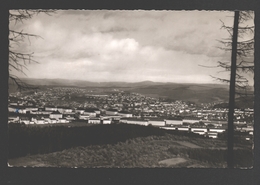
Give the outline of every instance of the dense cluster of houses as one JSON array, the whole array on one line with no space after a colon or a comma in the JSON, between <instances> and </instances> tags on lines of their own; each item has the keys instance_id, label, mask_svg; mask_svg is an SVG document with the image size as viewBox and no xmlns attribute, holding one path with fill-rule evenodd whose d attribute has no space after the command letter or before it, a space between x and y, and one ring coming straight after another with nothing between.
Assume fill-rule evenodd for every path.
<instances>
[{"instance_id":1,"label":"dense cluster of houses","mask_svg":"<svg viewBox=\"0 0 260 185\"><path fill-rule=\"evenodd\" d=\"M107 124L116 123L135 124L147 126L152 126L159 127L163 129L185 131L191 132L210 137L215 138L217 137L218 133L223 133L226 129L227 121L221 121L219 120L215 121L203 120L197 117L170 117L162 118L150 117L134 117L131 113L114 109L101 110L96 108L82 108L72 109L68 107L63 107L47 106L43 108L39 108L32 106L23 106L11 105L8 107L9 111L9 122L15 122L28 124L45 124L68 123L73 122L79 120L85 121L86 123L93 124ZM247 127L238 127L242 130L239 131L253 132L253 128ZM235 123L238 124L246 124L243 122L241 123Z\"/></svg>"}]
</instances>

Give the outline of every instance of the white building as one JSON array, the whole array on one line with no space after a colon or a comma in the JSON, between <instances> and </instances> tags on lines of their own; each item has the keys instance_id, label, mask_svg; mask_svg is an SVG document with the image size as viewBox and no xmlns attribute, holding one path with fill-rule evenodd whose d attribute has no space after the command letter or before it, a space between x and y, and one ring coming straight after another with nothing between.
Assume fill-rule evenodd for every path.
<instances>
[{"instance_id":1,"label":"white building","mask_svg":"<svg viewBox=\"0 0 260 185\"><path fill-rule=\"evenodd\" d=\"M109 115L118 115L118 110L114 109L108 109L107 111L106 109L106 114Z\"/></svg>"},{"instance_id":2,"label":"white building","mask_svg":"<svg viewBox=\"0 0 260 185\"><path fill-rule=\"evenodd\" d=\"M208 132L207 134L209 138L217 138L218 137L218 133L214 132Z\"/></svg>"},{"instance_id":3,"label":"white building","mask_svg":"<svg viewBox=\"0 0 260 185\"><path fill-rule=\"evenodd\" d=\"M110 119L103 119L102 122L104 124L111 124L112 120Z\"/></svg>"},{"instance_id":4,"label":"white building","mask_svg":"<svg viewBox=\"0 0 260 185\"><path fill-rule=\"evenodd\" d=\"M165 125L169 126L172 125L172 126L177 125L182 125L183 123L182 119L165 119Z\"/></svg>"},{"instance_id":5,"label":"white building","mask_svg":"<svg viewBox=\"0 0 260 185\"><path fill-rule=\"evenodd\" d=\"M75 113L83 114L84 113L84 109L82 108L77 108L75 111Z\"/></svg>"},{"instance_id":6,"label":"white building","mask_svg":"<svg viewBox=\"0 0 260 185\"><path fill-rule=\"evenodd\" d=\"M62 118L62 114L58 111L56 111L52 112L49 116L51 118L58 119Z\"/></svg>"},{"instance_id":7,"label":"white building","mask_svg":"<svg viewBox=\"0 0 260 185\"><path fill-rule=\"evenodd\" d=\"M205 135L207 132L208 131L207 128L191 128L191 130L190 128L191 132L201 135Z\"/></svg>"},{"instance_id":8,"label":"white building","mask_svg":"<svg viewBox=\"0 0 260 185\"><path fill-rule=\"evenodd\" d=\"M57 121L57 123L69 123L69 121L64 118L59 118Z\"/></svg>"},{"instance_id":9,"label":"white building","mask_svg":"<svg viewBox=\"0 0 260 185\"><path fill-rule=\"evenodd\" d=\"M96 112L94 110L90 109L85 109L83 113L84 115L88 115L90 117L96 117Z\"/></svg>"},{"instance_id":10,"label":"white building","mask_svg":"<svg viewBox=\"0 0 260 185\"><path fill-rule=\"evenodd\" d=\"M89 119L89 115L85 115L79 114L78 117L78 119L83 120L88 120Z\"/></svg>"},{"instance_id":11,"label":"white building","mask_svg":"<svg viewBox=\"0 0 260 185\"><path fill-rule=\"evenodd\" d=\"M211 128L210 127L209 132L212 132L221 133L225 131L225 129L217 128Z\"/></svg>"},{"instance_id":12,"label":"white building","mask_svg":"<svg viewBox=\"0 0 260 185\"><path fill-rule=\"evenodd\" d=\"M124 117L133 117L132 113L127 112L123 111L118 112L118 115Z\"/></svg>"},{"instance_id":13,"label":"white building","mask_svg":"<svg viewBox=\"0 0 260 185\"><path fill-rule=\"evenodd\" d=\"M88 123L93 124L100 124L101 122L102 121L98 118L89 118L88 121Z\"/></svg>"},{"instance_id":14,"label":"white building","mask_svg":"<svg viewBox=\"0 0 260 185\"><path fill-rule=\"evenodd\" d=\"M64 114L71 113L72 113L72 109L68 107L57 107L57 111L59 111L59 112Z\"/></svg>"},{"instance_id":15,"label":"white building","mask_svg":"<svg viewBox=\"0 0 260 185\"><path fill-rule=\"evenodd\" d=\"M53 106L46 106L45 109L45 111L57 111L57 107Z\"/></svg>"},{"instance_id":16,"label":"white building","mask_svg":"<svg viewBox=\"0 0 260 185\"><path fill-rule=\"evenodd\" d=\"M184 118L182 121L183 123L187 123L192 124L197 123L201 120L195 117L193 118Z\"/></svg>"},{"instance_id":17,"label":"white building","mask_svg":"<svg viewBox=\"0 0 260 185\"><path fill-rule=\"evenodd\" d=\"M148 120L136 119L128 119L127 122L127 124L134 124L148 126Z\"/></svg>"},{"instance_id":18,"label":"white building","mask_svg":"<svg viewBox=\"0 0 260 185\"><path fill-rule=\"evenodd\" d=\"M148 121L148 125L157 126L157 127L161 127L165 126L165 121L164 120L156 119L151 119Z\"/></svg>"},{"instance_id":19,"label":"white building","mask_svg":"<svg viewBox=\"0 0 260 185\"><path fill-rule=\"evenodd\" d=\"M178 127L177 130L180 131L189 131L189 127Z\"/></svg>"},{"instance_id":20,"label":"white building","mask_svg":"<svg viewBox=\"0 0 260 185\"><path fill-rule=\"evenodd\" d=\"M19 121L20 123L29 124L30 124L30 120L27 118L20 118Z\"/></svg>"}]
</instances>

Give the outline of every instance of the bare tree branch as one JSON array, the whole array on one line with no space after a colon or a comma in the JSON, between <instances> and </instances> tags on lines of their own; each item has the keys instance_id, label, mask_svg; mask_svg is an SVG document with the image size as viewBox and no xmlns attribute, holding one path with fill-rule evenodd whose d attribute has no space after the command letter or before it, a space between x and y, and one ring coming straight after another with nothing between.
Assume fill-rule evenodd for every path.
<instances>
[{"instance_id":1,"label":"bare tree branch","mask_svg":"<svg viewBox=\"0 0 260 185\"><path fill-rule=\"evenodd\" d=\"M34 89L36 88L25 83L12 73L15 71L19 72L22 74L26 76L25 70L28 70L27 65L31 63L38 63L37 61L33 59L33 57L34 53L27 53L15 51L13 48L15 46L19 47L21 43L22 43L26 40L23 39L28 39L29 43L31 43L30 38L40 38L44 39L41 36L29 33L22 32L24 31L22 30L19 31L11 29L9 31L9 69L10 75L9 77L12 82L17 86L19 90ZM38 10L10 10L9 13L9 21L15 23L19 22L23 23L24 20L27 20L40 13L44 13L48 15L55 13L55 10L36 9Z\"/></svg>"}]
</instances>

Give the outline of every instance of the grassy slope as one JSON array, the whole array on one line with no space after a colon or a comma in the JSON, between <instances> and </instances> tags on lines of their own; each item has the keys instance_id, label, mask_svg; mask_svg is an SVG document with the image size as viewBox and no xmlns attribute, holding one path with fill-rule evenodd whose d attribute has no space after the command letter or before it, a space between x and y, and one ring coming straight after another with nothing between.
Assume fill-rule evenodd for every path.
<instances>
[{"instance_id":1,"label":"grassy slope","mask_svg":"<svg viewBox=\"0 0 260 185\"><path fill-rule=\"evenodd\" d=\"M127 140L126 142L122 142L112 145L111 144L82 147L76 147L58 152L46 154L29 156L17 159L13 159L9 161L10 164L16 166L37 166L70 167L104 167L113 168L118 167L122 168L143 167L226 167L223 152L225 150L216 150L208 149L214 146L214 148L224 148L226 144L221 140L217 140L198 138L192 140L188 137L184 136L179 136L167 134L163 136L155 136L141 137ZM183 160L185 162L170 166L162 163L165 159L170 159L179 161ZM244 166L251 166L250 159L243 163ZM218 159L214 159L214 155L217 151Z\"/></svg>"}]
</instances>

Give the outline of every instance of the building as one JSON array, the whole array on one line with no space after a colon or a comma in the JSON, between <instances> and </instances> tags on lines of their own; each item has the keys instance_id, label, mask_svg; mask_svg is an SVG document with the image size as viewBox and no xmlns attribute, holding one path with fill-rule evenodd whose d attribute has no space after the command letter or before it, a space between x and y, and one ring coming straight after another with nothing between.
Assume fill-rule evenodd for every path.
<instances>
[{"instance_id":1,"label":"building","mask_svg":"<svg viewBox=\"0 0 260 185\"><path fill-rule=\"evenodd\" d=\"M129 119L125 118L120 120L121 123L134 124L148 126L148 120L146 120L135 118L127 118Z\"/></svg>"},{"instance_id":2,"label":"building","mask_svg":"<svg viewBox=\"0 0 260 185\"><path fill-rule=\"evenodd\" d=\"M102 124L111 124L112 120L107 118L105 119L103 119L101 120Z\"/></svg>"},{"instance_id":3,"label":"building","mask_svg":"<svg viewBox=\"0 0 260 185\"><path fill-rule=\"evenodd\" d=\"M226 129L220 128L210 128L209 131L210 132L222 133L226 131Z\"/></svg>"},{"instance_id":4,"label":"building","mask_svg":"<svg viewBox=\"0 0 260 185\"><path fill-rule=\"evenodd\" d=\"M45 109L45 111L57 111L57 107L53 106L46 106Z\"/></svg>"},{"instance_id":5,"label":"building","mask_svg":"<svg viewBox=\"0 0 260 185\"><path fill-rule=\"evenodd\" d=\"M207 135L209 138L217 138L218 137L218 133L214 132L208 132Z\"/></svg>"},{"instance_id":6,"label":"building","mask_svg":"<svg viewBox=\"0 0 260 185\"><path fill-rule=\"evenodd\" d=\"M13 122L11 123L15 123L19 122L20 118L19 120L19 116L9 116L8 119L8 123Z\"/></svg>"},{"instance_id":7,"label":"building","mask_svg":"<svg viewBox=\"0 0 260 185\"><path fill-rule=\"evenodd\" d=\"M57 123L57 119L49 118L48 120L49 124L53 124Z\"/></svg>"},{"instance_id":8,"label":"building","mask_svg":"<svg viewBox=\"0 0 260 185\"><path fill-rule=\"evenodd\" d=\"M125 111L122 111L118 112L118 115L124 117L133 117L132 113L130 113Z\"/></svg>"},{"instance_id":9,"label":"building","mask_svg":"<svg viewBox=\"0 0 260 185\"><path fill-rule=\"evenodd\" d=\"M57 111L61 112L60 113L66 114L69 113L67 114L72 113L72 109L68 107L57 107Z\"/></svg>"},{"instance_id":10,"label":"building","mask_svg":"<svg viewBox=\"0 0 260 185\"><path fill-rule=\"evenodd\" d=\"M46 120L45 120L41 118L36 118L33 120L35 124L46 124ZM48 122L47 121L47 123L48 123Z\"/></svg>"},{"instance_id":11,"label":"building","mask_svg":"<svg viewBox=\"0 0 260 185\"><path fill-rule=\"evenodd\" d=\"M71 115L69 115L65 117L67 120L71 122L71 121L75 120L75 118L70 116Z\"/></svg>"},{"instance_id":12,"label":"building","mask_svg":"<svg viewBox=\"0 0 260 185\"><path fill-rule=\"evenodd\" d=\"M75 111L75 113L83 114L85 110L82 108L77 108Z\"/></svg>"},{"instance_id":13,"label":"building","mask_svg":"<svg viewBox=\"0 0 260 185\"><path fill-rule=\"evenodd\" d=\"M49 116L51 118L58 119L62 118L62 114L58 111L56 111L52 112Z\"/></svg>"},{"instance_id":14,"label":"building","mask_svg":"<svg viewBox=\"0 0 260 185\"><path fill-rule=\"evenodd\" d=\"M148 122L148 125L154 126L161 127L165 126L165 120L161 119L157 119L153 118L155 119L150 118Z\"/></svg>"},{"instance_id":15,"label":"building","mask_svg":"<svg viewBox=\"0 0 260 185\"><path fill-rule=\"evenodd\" d=\"M190 131L197 134L201 135L205 135L207 133L208 129L206 128L199 128L195 127L197 128L191 128Z\"/></svg>"},{"instance_id":16,"label":"building","mask_svg":"<svg viewBox=\"0 0 260 185\"><path fill-rule=\"evenodd\" d=\"M101 122L100 118L89 118L88 121L88 123L93 124L100 124Z\"/></svg>"},{"instance_id":17,"label":"building","mask_svg":"<svg viewBox=\"0 0 260 185\"><path fill-rule=\"evenodd\" d=\"M78 119L81 120L88 120L89 119L89 115L78 114Z\"/></svg>"},{"instance_id":18,"label":"building","mask_svg":"<svg viewBox=\"0 0 260 185\"><path fill-rule=\"evenodd\" d=\"M188 127L177 127L177 130L180 131L189 131L191 129Z\"/></svg>"},{"instance_id":19,"label":"building","mask_svg":"<svg viewBox=\"0 0 260 185\"><path fill-rule=\"evenodd\" d=\"M185 117L182 121L184 122L182 123L195 124L193 123L197 123L201 120L199 118L195 117Z\"/></svg>"},{"instance_id":20,"label":"building","mask_svg":"<svg viewBox=\"0 0 260 185\"><path fill-rule=\"evenodd\" d=\"M182 119L180 118L168 118L166 119L165 120L165 125L167 126L171 126L182 125L183 123Z\"/></svg>"},{"instance_id":21,"label":"building","mask_svg":"<svg viewBox=\"0 0 260 185\"><path fill-rule=\"evenodd\" d=\"M69 123L69 121L67 119L63 118L59 118L57 121L57 123Z\"/></svg>"},{"instance_id":22,"label":"building","mask_svg":"<svg viewBox=\"0 0 260 185\"><path fill-rule=\"evenodd\" d=\"M28 118L20 118L19 121L20 123L29 124L30 124L30 119Z\"/></svg>"},{"instance_id":23,"label":"building","mask_svg":"<svg viewBox=\"0 0 260 185\"><path fill-rule=\"evenodd\" d=\"M97 114L96 114L95 110L91 109L85 109L83 113L83 115L88 115L90 117L96 117Z\"/></svg>"},{"instance_id":24,"label":"building","mask_svg":"<svg viewBox=\"0 0 260 185\"><path fill-rule=\"evenodd\" d=\"M107 110L106 111L106 115L112 115L110 116L117 115L118 115L118 110L116 109L109 109Z\"/></svg>"},{"instance_id":25,"label":"building","mask_svg":"<svg viewBox=\"0 0 260 185\"><path fill-rule=\"evenodd\" d=\"M160 127L160 128L168 130L177 130L177 128L175 127Z\"/></svg>"},{"instance_id":26,"label":"building","mask_svg":"<svg viewBox=\"0 0 260 185\"><path fill-rule=\"evenodd\" d=\"M17 106L11 105L9 106L8 107L8 111L10 112L14 112L23 114L30 113L32 111L38 111L38 108L37 108L33 106Z\"/></svg>"}]
</instances>

